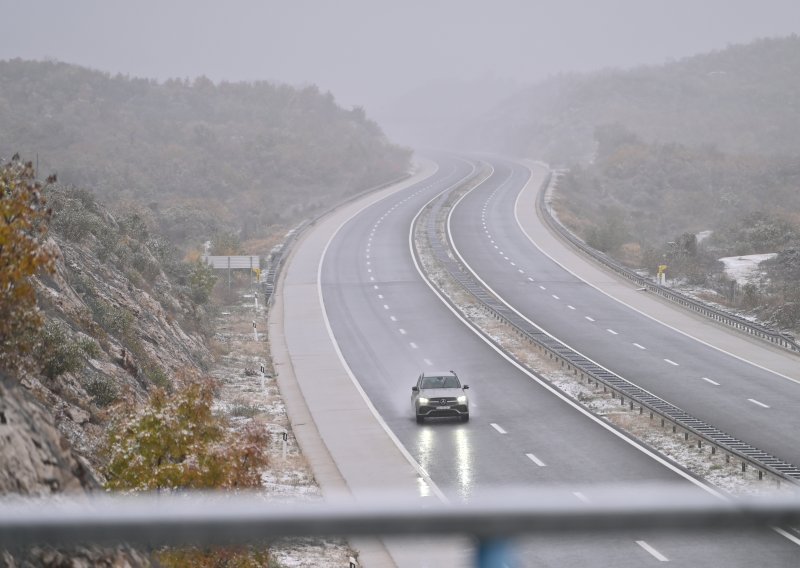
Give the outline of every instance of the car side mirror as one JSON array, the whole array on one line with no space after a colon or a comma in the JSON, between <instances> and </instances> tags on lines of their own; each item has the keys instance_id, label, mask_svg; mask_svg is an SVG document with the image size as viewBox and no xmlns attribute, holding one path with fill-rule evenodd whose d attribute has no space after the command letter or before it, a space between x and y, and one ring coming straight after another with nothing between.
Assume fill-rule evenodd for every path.
<instances>
[{"instance_id":1,"label":"car side mirror","mask_svg":"<svg viewBox=\"0 0 800 568\"><path fill-rule=\"evenodd\" d=\"M412 386L411 389L413 392L417 392L419 391L419 387L417 386Z\"/></svg>"},{"instance_id":2,"label":"car side mirror","mask_svg":"<svg viewBox=\"0 0 800 568\"><path fill-rule=\"evenodd\" d=\"M465 390L469 389L469 385L463 385L462 389L463 388Z\"/></svg>"}]
</instances>

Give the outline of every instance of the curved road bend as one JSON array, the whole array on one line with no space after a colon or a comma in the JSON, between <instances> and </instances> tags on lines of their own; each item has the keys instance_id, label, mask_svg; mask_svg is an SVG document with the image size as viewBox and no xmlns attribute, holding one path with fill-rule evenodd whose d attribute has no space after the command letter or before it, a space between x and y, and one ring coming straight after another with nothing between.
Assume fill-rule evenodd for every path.
<instances>
[{"instance_id":1,"label":"curved road bend","mask_svg":"<svg viewBox=\"0 0 800 568\"><path fill-rule=\"evenodd\" d=\"M580 499L591 500L591 484L599 482L630 483L645 482L688 483L681 473L664 465L598 422L575 409L504 359L459 321L420 278L409 251L409 231L413 217L427 201L448 187L448 181L421 183L383 198L343 224L328 246L321 268L321 292L330 326L347 365L385 424L431 480L420 485L421 493L440 491L450 500L464 499L492 487L550 483ZM525 564L560 566L639 566L665 558L682 565L720 565L743 566L766 560L776 566L791 565L797 550L773 533L728 536L678 535L644 533L585 539L565 546L549 540L525 548ZM410 409L410 388L420 370L453 369L471 386L472 419L468 424L440 421L417 425ZM457 166L458 159L439 157L440 172ZM342 424L350 419L342 412Z\"/></svg>"},{"instance_id":2,"label":"curved road bend","mask_svg":"<svg viewBox=\"0 0 800 568\"><path fill-rule=\"evenodd\" d=\"M728 433L789 462L800 465L800 440L796 434L800 429L800 384L711 347L664 325L612 299L558 265L533 244L515 219L515 204L531 173L527 167L503 160L491 160L495 172L488 180L469 194L454 208L451 219L452 238L463 258L486 283L512 306L542 328L605 367ZM772 358L777 357L773 349L768 348Z\"/></svg>"}]
</instances>

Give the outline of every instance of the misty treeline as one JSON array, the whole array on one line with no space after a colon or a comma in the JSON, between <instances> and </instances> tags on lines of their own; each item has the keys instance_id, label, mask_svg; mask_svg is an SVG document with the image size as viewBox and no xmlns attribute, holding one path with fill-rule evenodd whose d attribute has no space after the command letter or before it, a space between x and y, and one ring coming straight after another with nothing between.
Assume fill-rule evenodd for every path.
<instances>
[{"instance_id":1,"label":"misty treeline","mask_svg":"<svg viewBox=\"0 0 800 568\"><path fill-rule=\"evenodd\" d=\"M667 265L670 279L711 288L720 294L710 299L757 312L760 317L784 328L800 328L800 289L797 285L800 265L800 159L783 156L733 155L706 148L693 149L679 144L647 144L619 125L607 125L597 129L597 158L591 165L575 166L559 179L556 205L560 218L589 244L635 268L643 268L654 275L659 265ZM723 257L777 252L777 258L761 264L767 278L746 285L740 290L724 275L724 266L718 259Z\"/></svg>"},{"instance_id":2,"label":"misty treeline","mask_svg":"<svg viewBox=\"0 0 800 568\"><path fill-rule=\"evenodd\" d=\"M39 171L55 172L63 183L91 189L105 201L134 201L149 205L170 237L178 243L208 237L210 232L234 231L244 239L263 235L266 226L293 224L352 193L403 175L409 165L410 151L390 144L376 123L366 117L363 108L341 109L330 93L322 93L314 86L299 88L265 82L216 84L207 79L154 81L104 73L64 63L15 60L0 62L0 156L19 152L24 159L37 160Z\"/></svg>"},{"instance_id":3,"label":"misty treeline","mask_svg":"<svg viewBox=\"0 0 800 568\"><path fill-rule=\"evenodd\" d=\"M474 146L512 154L534 156L556 166L591 161L595 152L594 130L600 124L620 124L648 142L676 142L692 147L713 147L722 152L735 154L800 155L800 36L765 39L683 59L663 65L640 67L629 70L606 70L593 73L556 76L517 93L461 135Z\"/></svg>"},{"instance_id":4,"label":"misty treeline","mask_svg":"<svg viewBox=\"0 0 800 568\"><path fill-rule=\"evenodd\" d=\"M655 273L660 265L667 264L669 278L717 290L712 299L756 312L759 317L784 328L800 328L800 210L800 37L761 40L657 66L556 77L523 91L499 107L473 131L495 150L536 157L569 169L559 182L557 209L562 220L590 244L635 268ZM724 273L721 257L756 253L778 253L775 259L761 264L767 277L739 288Z\"/></svg>"}]
</instances>

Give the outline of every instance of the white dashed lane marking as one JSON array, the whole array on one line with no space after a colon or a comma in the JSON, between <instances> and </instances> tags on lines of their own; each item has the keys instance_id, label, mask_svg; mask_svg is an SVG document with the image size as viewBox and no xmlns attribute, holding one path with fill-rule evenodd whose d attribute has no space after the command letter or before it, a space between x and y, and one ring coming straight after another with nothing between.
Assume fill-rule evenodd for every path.
<instances>
[{"instance_id":1,"label":"white dashed lane marking","mask_svg":"<svg viewBox=\"0 0 800 568\"><path fill-rule=\"evenodd\" d=\"M409 343L409 344L412 349L418 349L418 345L416 343L412 342Z\"/></svg>"},{"instance_id":2,"label":"white dashed lane marking","mask_svg":"<svg viewBox=\"0 0 800 568\"><path fill-rule=\"evenodd\" d=\"M671 365L675 366L679 366L679 364L678 363L666 358L665 357L664 361Z\"/></svg>"},{"instance_id":3,"label":"white dashed lane marking","mask_svg":"<svg viewBox=\"0 0 800 568\"><path fill-rule=\"evenodd\" d=\"M507 432L501 427L498 424L494 423L489 424L497 431L501 434L507 434Z\"/></svg>"},{"instance_id":4,"label":"white dashed lane marking","mask_svg":"<svg viewBox=\"0 0 800 568\"><path fill-rule=\"evenodd\" d=\"M400 334L404 335L406 334L406 330L402 328L398 328L400 329L398 330Z\"/></svg>"},{"instance_id":5,"label":"white dashed lane marking","mask_svg":"<svg viewBox=\"0 0 800 568\"><path fill-rule=\"evenodd\" d=\"M396 320L398 319L394 316L390 316L390 320L394 322L398 321Z\"/></svg>"},{"instance_id":6,"label":"white dashed lane marking","mask_svg":"<svg viewBox=\"0 0 800 568\"><path fill-rule=\"evenodd\" d=\"M546 287L542 285L539 285L539 288L542 290L546 290Z\"/></svg>"},{"instance_id":7,"label":"white dashed lane marking","mask_svg":"<svg viewBox=\"0 0 800 568\"><path fill-rule=\"evenodd\" d=\"M606 331L613 335L618 335L618 333L612 329L608 328Z\"/></svg>"},{"instance_id":8,"label":"white dashed lane marking","mask_svg":"<svg viewBox=\"0 0 800 568\"><path fill-rule=\"evenodd\" d=\"M636 541L636 545L637 544L654 557L659 561L663 562L667 562L668 558L661 554L661 553L644 541L640 540Z\"/></svg>"},{"instance_id":9,"label":"white dashed lane marking","mask_svg":"<svg viewBox=\"0 0 800 568\"><path fill-rule=\"evenodd\" d=\"M433 362L430 360L426 358L422 360L424 361L426 365L431 366L433 366Z\"/></svg>"},{"instance_id":10,"label":"white dashed lane marking","mask_svg":"<svg viewBox=\"0 0 800 568\"><path fill-rule=\"evenodd\" d=\"M586 319L591 322L592 322L596 321L591 317L589 316L585 316L585 320Z\"/></svg>"},{"instance_id":11,"label":"white dashed lane marking","mask_svg":"<svg viewBox=\"0 0 800 568\"><path fill-rule=\"evenodd\" d=\"M531 453L527 453L526 456L538 466L540 467L544 467L547 465L543 462L533 454Z\"/></svg>"},{"instance_id":12,"label":"white dashed lane marking","mask_svg":"<svg viewBox=\"0 0 800 568\"><path fill-rule=\"evenodd\" d=\"M646 347L643 346L637 343L633 343L634 346L642 350L646 350Z\"/></svg>"},{"instance_id":13,"label":"white dashed lane marking","mask_svg":"<svg viewBox=\"0 0 800 568\"><path fill-rule=\"evenodd\" d=\"M770 406L751 398L749 398L748 401L761 407L766 408L770 408Z\"/></svg>"},{"instance_id":14,"label":"white dashed lane marking","mask_svg":"<svg viewBox=\"0 0 800 568\"><path fill-rule=\"evenodd\" d=\"M552 294L552 297L557 300L560 300L559 296L558 296L554 294Z\"/></svg>"},{"instance_id":15,"label":"white dashed lane marking","mask_svg":"<svg viewBox=\"0 0 800 568\"><path fill-rule=\"evenodd\" d=\"M721 384L709 378L705 377L701 377L701 379L713 385L718 386Z\"/></svg>"}]
</instances>

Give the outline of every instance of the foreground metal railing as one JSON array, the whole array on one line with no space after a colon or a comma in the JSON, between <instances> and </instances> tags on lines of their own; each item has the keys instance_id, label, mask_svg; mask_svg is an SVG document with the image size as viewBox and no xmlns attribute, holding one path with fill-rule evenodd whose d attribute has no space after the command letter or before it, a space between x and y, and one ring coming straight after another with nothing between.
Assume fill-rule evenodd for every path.
<instances>
[{"instance_id":1,"label":"foreground metal railing","mask_svg":"<svg viewBox=\"0 0 800 568\"><path fill-rule=\"evenodd\" d=\"M789 335L744 318L712 307L677 291L655 283L649 278L644 277L588 245L569 230L553 215L548 202L556 178L550 172L537 197L537 208L545 222L565 240L577 249L608 268L646 290L702 315L716 322L795 353L800 353L800 345Z\"/></svg>"},{"instance_id":2,"label":"foreground metal railing","mask_svg":"<svg viewBox=\"0 0 800 568\"><path fill-rule=\"evenodd\" d=\"M719 499L687 486L596 486L581 489L592 501L575 500L572 487L510 488L484 492L466 502L444 504L431 498L410 499L387 492L370 496L330 498L324 502L274 503L257 494L182 494L117 497L106 495L77 499L6 499L0 502L0 550L44 545L65 547L90 543L104 545L122 543L143 547L266 544L285 537L327 537L437 535L463 535L475 537L474 565L483 568L503 567L512 551L511 539L526 535L578 535L649 529L692 531L747 529L775 530L800 545L797 531L789 527L800 524L800 495L788 495L730 500Z\"/></svg>"}]
</instances>

